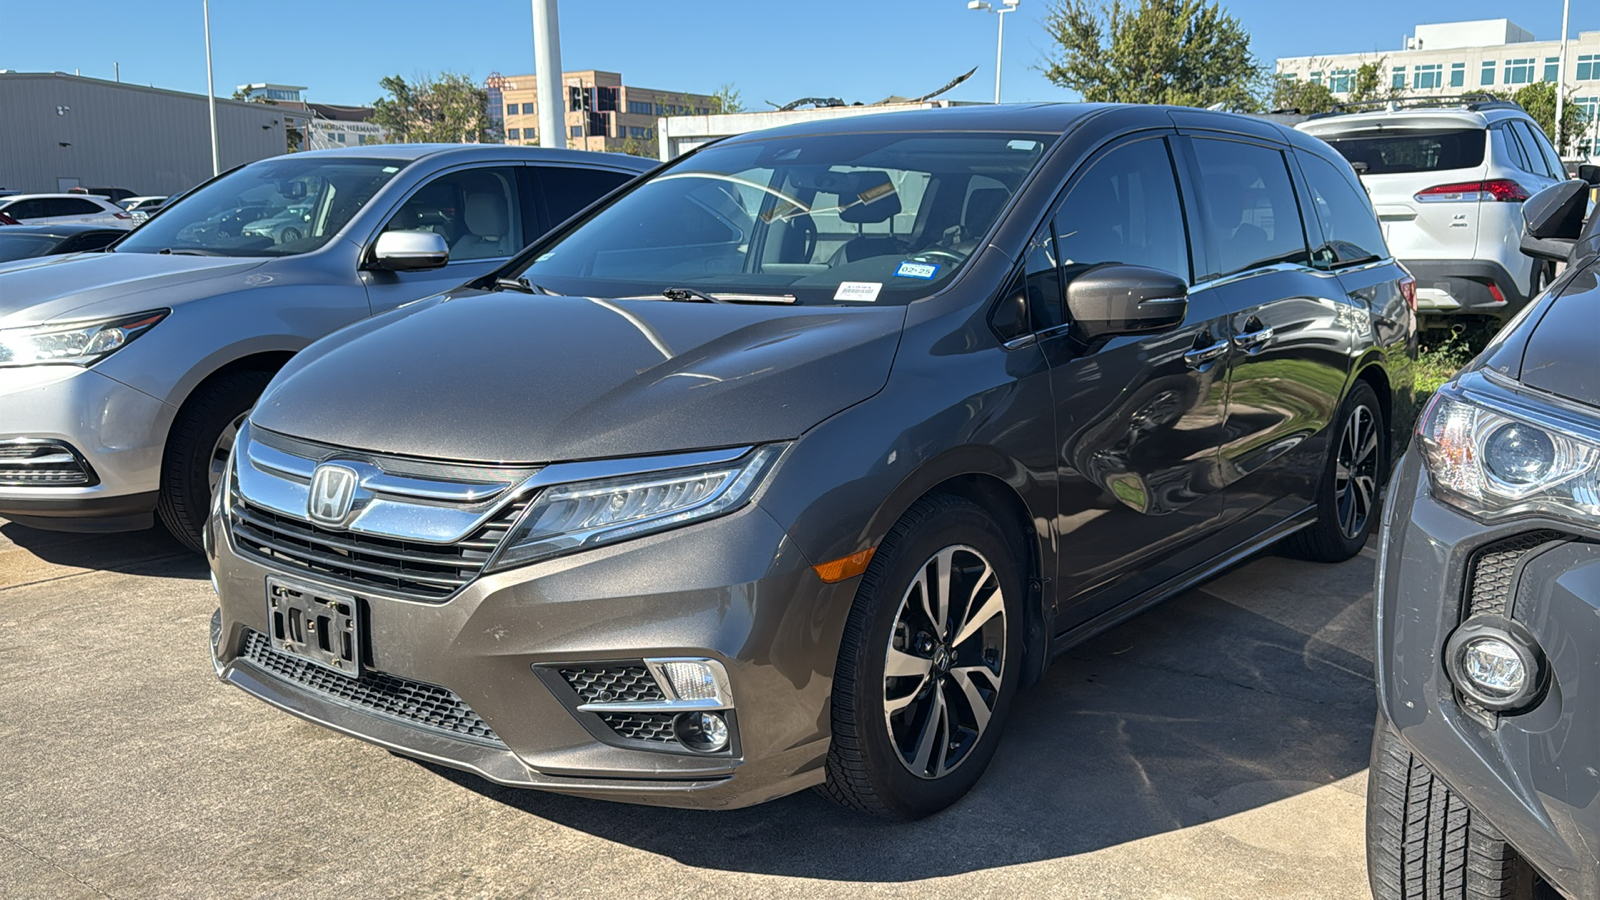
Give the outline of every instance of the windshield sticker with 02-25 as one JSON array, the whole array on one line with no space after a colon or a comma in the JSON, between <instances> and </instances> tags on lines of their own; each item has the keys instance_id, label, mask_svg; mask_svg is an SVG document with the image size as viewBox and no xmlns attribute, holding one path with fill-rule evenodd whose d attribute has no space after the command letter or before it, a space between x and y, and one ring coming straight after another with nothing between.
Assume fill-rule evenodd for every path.
<instances>
[{"instance_id":1,"label":"windshield sticker with 02-25","mask_svg":"<svg viewBox=\"0 0 1600 900\"><path fill-rule=\"evenodd\" d=\"M862 282L845 281L840 283L833 298L836 301L875 302L882 288L882 282Z\"/></svg>"},{"instance_id":2,"label":"windshield sticker with 02-25","mask_svg":"<svg viewBox=\"0 0 1600 900\"><path fill-rule=\"evenodd\" d=\"M940 265L913 261L903 261L893 274L897 277L913 278L929 280L937 276Z\"/></svg>"}]
</instances>

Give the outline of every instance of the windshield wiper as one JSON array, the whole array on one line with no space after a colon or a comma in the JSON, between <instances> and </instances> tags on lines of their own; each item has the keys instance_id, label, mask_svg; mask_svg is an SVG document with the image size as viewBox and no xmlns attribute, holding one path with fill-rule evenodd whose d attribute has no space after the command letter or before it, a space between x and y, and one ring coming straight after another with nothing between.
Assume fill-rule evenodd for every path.
<instances>
[{"instance_id":1,"label":"windshield wiper","mask_svg":"<svg viewBox=\"0 0 1600 900\"><path fill-rule=\"evenodd\" d=\"M170 247L159 250L157 255L183 255L206 256L222 256L222 253L194 248L181 248L175 249Z\"/></svg>"},{"instance_id":2,"label":"windshield wiper","mask_svg":"<svg viewBox=\"0 0 1600 900\"><path fill-rule=\"evenodd\" d=\"M551 295L552 292L531 282L525 277L502 277L495 279L493 285L493 290L511 290L531 294L538 294Z\"/></svg>"},{"instance_id":3,"label":"windshield wiper","mask_svg":"<svg viewBox=\"0 0 1600 900\"><path fill-rule=\"evenodd\" d=\"M719 303L729 302L692 288L676 287L669 287L661 292L661 296L671 301L685 301Z\"/></svg>"}]
</instances>

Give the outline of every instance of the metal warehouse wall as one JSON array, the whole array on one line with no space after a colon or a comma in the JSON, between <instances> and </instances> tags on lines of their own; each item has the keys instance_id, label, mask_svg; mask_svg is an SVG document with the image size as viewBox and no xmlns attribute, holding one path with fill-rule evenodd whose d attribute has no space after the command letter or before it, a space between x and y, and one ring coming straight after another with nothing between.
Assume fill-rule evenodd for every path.
<instances>
[{"instance_id":1,"label":"metal warehouse wall","mask_svg":"<svg viewBox=\"0 0 1600 900\"><path fill-rule=\"evenodd\" d=\"M124 187L141 194L173 194L212 177L207 101L201 96L61 74L0 73L0 188L37 192L56 192L66 178L86 187ZM282 115L273 106L218 100L217 109L221 169L284 153L286 144Z\"/></svg>"}]
</instances>

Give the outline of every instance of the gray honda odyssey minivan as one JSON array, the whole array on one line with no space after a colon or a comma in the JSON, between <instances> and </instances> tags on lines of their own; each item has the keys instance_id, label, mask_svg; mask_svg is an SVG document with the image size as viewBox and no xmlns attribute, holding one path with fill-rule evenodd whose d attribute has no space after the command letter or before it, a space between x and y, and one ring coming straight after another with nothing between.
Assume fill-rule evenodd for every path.
<instances>
[{"instance_id":1,"label":"gray honda odyssey minivan","mask_svg":"<svg viewBox=\"0 0 1600 900\"><path fill-rule=\"evenodd\" d=\"M221 607L211 632L217 675L280 709L407 755L475 772L496 782L641 803L712 807L746 806L813 785L851 807L893 817L925 816L961 798L989 764L1014 698L1064 649L1278 541L1307 558L1344 560L1367 540L1398 422L1410 421L1414 283L1389 255L1371 207L1347 163L1319 140L1248 117L1162 107L1043 105L881 114L764 131L716 142L653 172L480 280L336 333L295 357L270 384L240 434L206 536Z\"/></svg>"}]
</instances>

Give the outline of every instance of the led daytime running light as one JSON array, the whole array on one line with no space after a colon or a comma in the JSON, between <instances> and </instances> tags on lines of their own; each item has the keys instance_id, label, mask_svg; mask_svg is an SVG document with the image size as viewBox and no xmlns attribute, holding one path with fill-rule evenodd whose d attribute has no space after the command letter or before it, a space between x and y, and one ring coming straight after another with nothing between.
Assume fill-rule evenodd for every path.
<instances>
[{"instance_id":1,"label":"led daytime running light","mask_svg":"<svg viewBox=\"0 0 1600 900\"><path fill-rule=\"evenodd\" d=\"M169 310L139 312L130 316L84 322L58 323L0 330L0 367L54 364L91 365L126 345L165 318Z\"/></svg>"}]
</instances>

